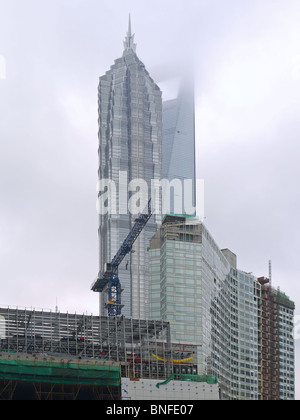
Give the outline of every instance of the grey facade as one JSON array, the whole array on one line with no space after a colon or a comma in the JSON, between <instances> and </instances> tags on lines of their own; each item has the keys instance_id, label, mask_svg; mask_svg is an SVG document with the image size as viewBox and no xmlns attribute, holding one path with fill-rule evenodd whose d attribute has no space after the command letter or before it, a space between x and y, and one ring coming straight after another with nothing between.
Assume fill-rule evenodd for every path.
<instances>
[{"instance_id":1,"label":"grey facade","mask_svg":"<svg viewBox=\"0 0 300 420\"><path fill-rule=\"evenodd\" d=\"M127 205L132 195L127 188L131 180L140 179L146 181L150 191L151 179L161 179L162 133L162 99L160 89L151 78L144 65L136 55L136 48L131 30L130 23L124 46L123 56L116 61L105 75L100 78L99 93L99 180L107 179L113 182L116 187L111 196L115 204L114 212L108 210L107 214L100 214L99 228L100 256L99 260L100 272L104 269L104 265L112 260L132 227L137 216L129 211ZM146 319L148 300L148 257L147 250L150 239L157 230L158 216L153 216L140 236L134 246L134 253L124 260L119 270L119 277L124 290L122 295L123 315L142 319ZM100 296L100 311L102 315L106 314L105 303L108 295L104 292ZM120 194L123 196L121 205Z\"/></svg>"},{"instance_id":2,"label":"grey facade","mask_svg":"<svg viewBox=\"0 0 300 420\"><path fill-rule=\"evenodd\" d=\"M234 323L236 335L232 350L232 382L231 386L232 390L232 397L236 399L249 400L256 400L260 399L259 392L259 321L258 317L260 305L260 285L254 276L239 270L233 270L234 278L237 281L235 291L233 294L237 299L231 306L232 318L231 322Z\"/></svg>"},{"instance_id":3,"label":"grey facade","mask_svg":"<svg viewBox=\"0 0 300 420\"><path fill-rule=\"evenodd\" d=\"M192 182L190 191L186 188L183 190L181 206L182 210L178 210L174 204L174 199L171 200L169 213L196 215L190 208L196 206L196 177L195 154L195 115L194 90L192 86L187 83L182 85L177 98L163 102L163 152L162 171L163 177L171 181L175 179L179 179L184 187L184 180L191 180ZM184 202L185 196L187 201Z\"/></svg>"},{"instance_id":4,"label":"grey facade","mask_svg":"<svg viewBox=\"0 0 300 420\"><path fill-rule=\"evenodd\" d=\"M293 333L294 331L294 318L295 306L293 302L282 293L278 292L277 295L279 298L278 310L279 322L279 396L281 400L295 400L295 345Z\"/></svg>"}]
</instances>

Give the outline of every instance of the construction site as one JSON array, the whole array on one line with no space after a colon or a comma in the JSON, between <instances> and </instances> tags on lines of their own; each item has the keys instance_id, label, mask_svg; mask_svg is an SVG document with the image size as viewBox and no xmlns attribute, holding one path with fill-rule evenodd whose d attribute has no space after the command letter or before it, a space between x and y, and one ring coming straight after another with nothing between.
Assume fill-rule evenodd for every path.
<instances>
[{"instance_id":1,"label":"construction site","mask_svg":"<svg viewBox=\"0 0 300 420\"><path fill-rule=\"evenodd\" d=\"M122 289L119 277L119 267L127 254L131 253L134 244L152 215L151 200L144 212L140 215L112 261L106 264L91 287L94 292L104 292L107 296L106 306L107 316L91 316L30 309L0 308L0 400L16 400L20 399L41 400L102 400L139 399L178 399L178 391L187 399L198 399L205 394L205 399L218 399L218 378L198 374L197 345L177 342L172 344L170 326L169 322L127 318L122 315ZM135 386L141 379L145 380L142 386ZM165 387L164 392L159 387L159 383ZM141 390L142 394L135 393L137 388ZM197 386L202 383L201 393ZM156 390L154 394L152 387Z\"/></svg>"},{"instance_id":2,"label":"construction site","mask_svg":"<svg viewBox=\"0 0 300 420\"><path fill-rule=\"evenodd\" d=\"M261 391L263 400L281 400L280 391L280 368L280 358L281 354L280 349L280 341L283 341L280 335L283 325L280 321L280 308L285 308L294 312L295 304L285 294L273 288L272 289L271 278L262 277L257 280L261 285L261 316L260 320L261 324L261 353ZM292 340L292 331L284 330L285 337L290 335ZM288 378L286 374L285 379L285 383L287 383Z\"/></svg>"},{"instance_id":3,"label":"construction site","mask_svg":"<svg viewBox=\"0 0 300 420\"><path fill-rule=\"evenodd\" d=\"M122 378L130 381L151 380L156 383L176 379L205 383L216 386L215 379L197 376L196 348L191 345L171 344L169 324L159 321L134 320L121 317L103 317L13 308L0 308L0 400L16 400L20 399L41 400L122 400Z\"/></svg>"}]
</instances>

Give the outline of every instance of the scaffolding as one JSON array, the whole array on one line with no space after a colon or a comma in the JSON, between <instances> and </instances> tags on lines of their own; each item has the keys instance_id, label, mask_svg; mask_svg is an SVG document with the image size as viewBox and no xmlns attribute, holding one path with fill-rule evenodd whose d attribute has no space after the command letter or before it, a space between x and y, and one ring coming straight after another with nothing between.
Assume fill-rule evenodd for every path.
<instances>
[{"instance_id":1,"label":"scaffolding","mask_svg":"<svg viewBox=\"0 0 300 420\"><path fill-rule=\"evenodd\" d=\"M261 335L260 339L261 351L261 391L263 400L280 400L280 361L279 338L280 319L279 316L279 306L282 305L292 310L295 310L295 304L283 293L273 288L269 278L262 277L257 279L261 286L261 316L260 320L261 324Z\"/></svg>"},{"instance_id":2,"label":"scaffolding","mask_svg":"<svg viewBox=\"0 0 300 420\"><path fill-rule=\"evenodd\" d=\"M120 364L122 376L132 378L145 378L166 379L173 373L180 373L197 374L197 359L195 347L171 343L170 325L166 322L151 320L139 320L122 317L103 317L88 315L82 315L30 309L8 308L0 308L0 352L33 355L40 357L57 356L70 360L98 360L108 364L114 362ZM185 354L184 359L181 354Z\"/></svg>"}]
</instances>

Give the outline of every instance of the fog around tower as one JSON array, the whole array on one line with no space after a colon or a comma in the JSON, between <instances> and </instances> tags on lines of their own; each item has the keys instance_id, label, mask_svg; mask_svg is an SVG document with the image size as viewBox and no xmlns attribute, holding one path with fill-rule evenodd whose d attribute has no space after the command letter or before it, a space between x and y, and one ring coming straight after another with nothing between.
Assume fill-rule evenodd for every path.
<instances>
[{"instance_id":1,"label":"fog around tower","mask_svg":"<svg viewBox=\"0 0 300 420\"><path fill-rule=\"evenodd\" d=\"M299 173L300 8L298 0L272 0L245 2L237 0L206 0L185 2L181 0L147 2L134 0L110 2L95 0L0 0L0 190L0 251L1 305L55 309L56 300L60 311L97 313L99 303L90 288L98 269L98 249L96 199L98 137L97 90L99 78L122 53L130 12L137 54L153 77L165 91L166 100L176 96L176 85L167 84L178 77L179 63L185 67L192 60L195 79L197 162L197 177L205 179L205 223L221 248L229 248L237 254L239 267L258 276L267 276L269 258L273 264L273 286L281 286L296 303L296 314L300 315L300 288L298 278L299 247L299 200L298 187ZM299 338L295 348L299 355Z\"/></svg>"}]
</instances>

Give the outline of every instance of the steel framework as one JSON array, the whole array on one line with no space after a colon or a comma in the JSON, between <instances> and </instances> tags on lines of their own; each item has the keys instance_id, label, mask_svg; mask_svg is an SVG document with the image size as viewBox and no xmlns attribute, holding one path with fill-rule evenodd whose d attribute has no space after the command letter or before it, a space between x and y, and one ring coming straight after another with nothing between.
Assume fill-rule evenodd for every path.
<instances>
[{"instance_id":1,"label":"steel framework","mask_svg":"<svg viewBox=\"0 0 300 420\"><path fill-rule=\"evenodd\" d=\"M91 287L94 292L102 292L106 289L107 285L109 286L108 291L108 299L107 308L109 317L113 317L121 315L122 305L121 299L122 289L118 274L119 266L124 259L126 255L130 253L135 242L150 219L152 215L151 204L151 199L150 199L147 207L141 215L137 218L133 227L115 256L111 262L106 264L105 270L103 273L99 273L98 278Z\"/></svg>"},{"instance_id":2,"label":"steel framework","mask_svg":"<svg viewBox=\"0 0 300 420\"><path fill-rule=\"evenodd\" d=\"M151 320L139 320L122 317L104 317L63 313L50 311L13 308L0 308L0 352L12 352L23 354L45 356L52 355L70 359L75 358L101 359L106 363L117 362L122 366L122 376L128 377L168 378L171 373L197 373L196 347L171 343L170 325L166 322Z\"/></svg>"}]
</instances>

